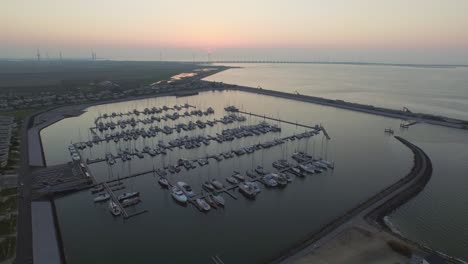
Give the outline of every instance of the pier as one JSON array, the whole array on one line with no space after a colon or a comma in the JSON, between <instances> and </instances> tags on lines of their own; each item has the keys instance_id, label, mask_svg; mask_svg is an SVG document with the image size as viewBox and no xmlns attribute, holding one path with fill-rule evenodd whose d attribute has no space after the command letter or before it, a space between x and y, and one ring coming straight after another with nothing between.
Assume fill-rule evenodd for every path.
<instances>
[{"instance_id":1,"label":"pier","mask_svg":"<svg viewBox=\"0 0 468 264\"><path fill-rule=\"evenodd\" d=\"M409 128L409 127L418 123L418 121L406 122L402 121L400 125L401 128Z\"/></svg>"},{"instance_id":2,"label":"pier","mask_svg":"<svg viewBox=\"0 0 468 264\"><path fill-rule=\"evenodd\" d=\"M265 115L261 115L250 112L245 112L240 110L236 112L248 115L270 120L293 125L310 129L319 129L319 127L318 125L312 126L307 125L298 123L299 122L293 122L285 120L282 120L278 118L270 117Z\"/></svg>"},{"instance_id":3,"label":"pier","mask_svg":"<svg viewBox=\"0 0 468 264\"><path fill-rule=\"evenodd\" d=\"M184 104L186 105L176 106L172 107L164 106L161 108L154 108L146 110L140 111L136 109L132 109L134 110L126 113L114 113L101 115L98 117L94 119L95 124L97 124L98 123L100 119L104 119L111 118L126 116L144 114L144 115L165 112L169 110L176 110L177 112L182 110L183 109L196 108L195 106L188 104Z\"/></svg>"},{"instance_id":4,"label":"pier","mask_svg":"<svg viewBox=\"0 0 468 264\"><path fill-rule=\"evenodd\" d=\"M153 169L146 171L141 172L129 175L124 177L120 177L120 178L107 181L105 182L108 183L112 183L118 181L136 177L145 175L147 174L156 173L156 171L153 167ZM215 155L208 155L194 159L190 160L191 162L195 162L199 160L200 159L202 159L214 156L219 156L219 154ZM295 135L291 135L293 136L289 136L279 139L280 140L284 143L286 140L290 140L291 138L297 136ZM287 168L283 170L286 172L288 172ZM176 165L178 166L176 167L182 167L180 166ZM105 161L105 160L106 159L102 160ZM270 146L273 147L275 146ZM284 171L279 171L282 172Z\"/></svg>"},{"instance_id":5,"label":"pier","mask_svg":"<svg viewBox=\"0 0 468 264\"><path fill-rule=\"evenodd\" d=\"M106 182L102 183L102 184L104 188L110 196L113 201L117 204L121 211L124 217L124 218L128 218L129 216L127 212L118 199L115 195L115 194Z\"/></svg>"}]
</instances>

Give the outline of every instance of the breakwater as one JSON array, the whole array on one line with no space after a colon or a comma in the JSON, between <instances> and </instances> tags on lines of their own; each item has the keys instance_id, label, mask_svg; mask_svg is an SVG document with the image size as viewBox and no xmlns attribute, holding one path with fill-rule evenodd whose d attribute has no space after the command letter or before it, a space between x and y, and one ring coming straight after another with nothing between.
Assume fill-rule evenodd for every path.
<instances>
[{"instance_id":1,"label":"breakwater","mask_svg":"<svg viewBox=\"0 0 468 264\"><path fill-rule=\"evenodd\" d=\"M304 250L326 236L340 228L345 228L351 226L353 222L357 222L363 219L371 219L367 216L373 216L373 219L384 217L386 213L393 211L399 206L406 202L417 194L425 185L429 180L432 173L432 163L428 156L418 147L403 138L396 136L395 138L401 142L413 152L414 156L414 165L409 173L398 181L382 190L368 199L359 204L342 215L334 219L318 230L307 235L301 240L290 247L284 250L272 259L265 261L267 263L285 263L290 258Z\"/></svg>"},{"instance_id":2,"label":"breakwater","mask_svg":"<svg viewBox=\"0 0 468 264\"><path fill-rule=\"evenodd\" d=\"M298 93L295 94L271 90L265 89L234 85L221 84L221 85L212 87L213 90L234 90L259 94L277 97L294 100L334 107L371 114L406 120L413 122L423 122L435 125L461 129L468 129L468 121L446 117L420 113L414 113L407 110L399 110L361 104L348 102L341 100L336 100L300 94Z\"/></svg>"}]
</instances>

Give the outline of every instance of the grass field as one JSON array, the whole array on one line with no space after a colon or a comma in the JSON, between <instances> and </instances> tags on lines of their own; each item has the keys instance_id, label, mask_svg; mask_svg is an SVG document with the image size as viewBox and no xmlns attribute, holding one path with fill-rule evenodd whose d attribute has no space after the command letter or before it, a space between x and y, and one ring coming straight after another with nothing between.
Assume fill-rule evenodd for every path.
<instances>
[{"instance_id":1,"label":"grass field","mask_svg":"<svg viewBox=\"0 0 468 264\"><path fill-rule=\"evenodd\" d=\"M46 107L41 107L37 108L31 108L19 109L12 111L10 111L0 112L0 115L5 116L13 116L21 125L21 122L20 121L24 119L27 116L37 111L44 110L48 108Z\"/></svg>"},{"instance_id":2,"label":"grass field","mask_svg":"<svg viewBox=\"0 0 468 264\"><path fill-rule=\"evenodd\" d=\"M16 247L16 237L7 237L0 241L0 262L10 258L14 256L15 251Z\"/></svg>"},{"instance_id":3,"label":"grass field","mask_svg":"<svg viewBox=\"0 0 468 264\"><path fill-rule=\"evenodd\" d=\"M151 62L129 61L56 61L52 62L20 61L0 61L0 92L7 93L11 91L16 94L40 92L46 91L53 92L66 91L95 82L106 80L114 81L125 87L129 87L133 88L168 78L179 73L199 68L199 66L187 63L169 62Z\"/></svg>"},{"instance_id":4,"label":"grass field","mask_svg":"<svg viewBox=\"0 0 468 264\"><path fill-rule=\"evenodd\" d=\"M14 211L17 210L17 196L11 196L7 198L2 202L0 202L0 214L1 214Z\"/></svg>"}]
</instances>

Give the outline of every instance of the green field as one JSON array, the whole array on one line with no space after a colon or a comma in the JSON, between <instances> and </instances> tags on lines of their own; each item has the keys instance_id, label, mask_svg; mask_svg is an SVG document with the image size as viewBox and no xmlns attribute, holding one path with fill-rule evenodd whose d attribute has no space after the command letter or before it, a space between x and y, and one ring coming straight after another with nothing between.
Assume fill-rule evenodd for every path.
<instances>
[{"instance_id":1,"label":"green field","mask_svg":"<svg viewBox=\"0 0 468 264\"><path fill-rule=\"evenodd\" d=\"M194 64L173 62L153 62L131 61L62 61L43 62L29 61L0 61L0 93L5 93L12 92L16 94L23 94L42 92L46 91L53 92L58 92L76 89L78 87L86 87L89 83L107 80L116 82L124 88L134 88L154 82L165 79L182 72L190 71L200 67Z\"/></svg>"}]
</instances>

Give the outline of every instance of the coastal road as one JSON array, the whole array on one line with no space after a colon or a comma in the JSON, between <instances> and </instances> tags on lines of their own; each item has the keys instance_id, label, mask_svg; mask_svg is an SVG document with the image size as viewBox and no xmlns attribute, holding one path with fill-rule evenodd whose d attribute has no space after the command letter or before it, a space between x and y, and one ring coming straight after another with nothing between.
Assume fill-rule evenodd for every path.
<instances>
[{"instance_id":1,"label":"coastal road","mask_svg":"<svg viewBox=\"0 0 468 264\"><path fill-rule=\"evenodd\" d=\"M378 224L374 225L378 219L374 218L380 216L384 213L396 209L397 206L403 203L416 194L415 192L421 190L424 185L430 177L432 173L432 164L430 159L420 148L401 138L395 137L401 142L411 149L414 155L414 165L410 173L395 183L370 198L331 222L318 231L306 236L308 237L281 254L278 258L274 259L271 263L282 263L280 264L292 263L296 260L312 252L344 231L355 226L363 227L366 229L378 229Z\"/></svg>"},{"instance_id":2,"label":"coastal road","mask_svg":"<svg viewBox=\"0 0 468 264\"><path fill-rule=\"evenodd\" d=\"M15 263L22 264L33 263L32 232L31 203L31 198L32 182L31 173L29 165L28 140L28 136L29 120L35 116L28 116L23 121L21 132L21 166L19 170L18 181L18 207L17 230L17 237L16 258Z\"/></svg>"}]
</instances>

